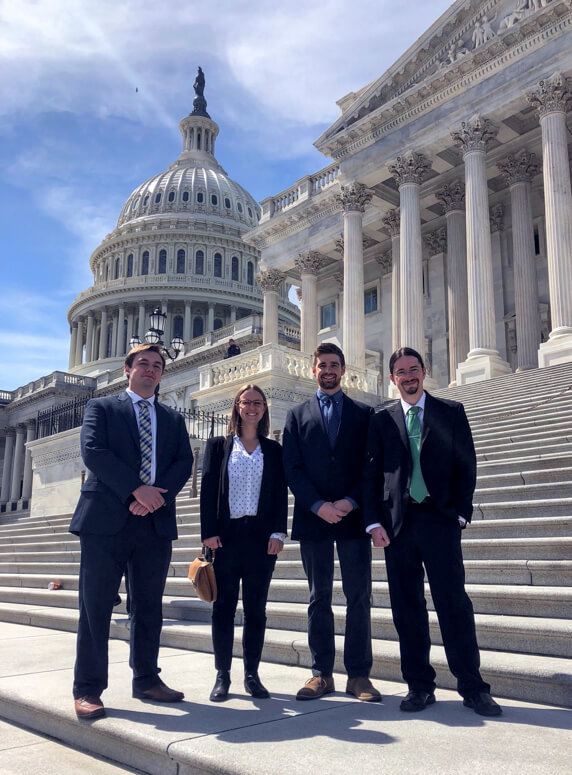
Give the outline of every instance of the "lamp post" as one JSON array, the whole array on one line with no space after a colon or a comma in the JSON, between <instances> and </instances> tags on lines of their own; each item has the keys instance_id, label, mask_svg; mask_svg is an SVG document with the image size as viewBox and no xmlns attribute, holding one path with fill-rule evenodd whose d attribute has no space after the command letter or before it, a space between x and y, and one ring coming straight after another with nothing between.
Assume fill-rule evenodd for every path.
<instances>
[{"instance_id":1,"label":"lamp post","mask_svg":"<svg viewBox=\"0 0 572 775\"><path fill-rule=\"evenodd\" d=\"M165 328L166 315L160 308L156 308L150 315L150 326L144 337L147 343L159 345L162 349L163 354L171 360L175 360L183 349L184 345L183 339L177 336L172 339L170 348L165 345L162 340ZM142 343L138 336L134 336L130 340L130 349L137 346Z\"/></svg>"}]
</instances>

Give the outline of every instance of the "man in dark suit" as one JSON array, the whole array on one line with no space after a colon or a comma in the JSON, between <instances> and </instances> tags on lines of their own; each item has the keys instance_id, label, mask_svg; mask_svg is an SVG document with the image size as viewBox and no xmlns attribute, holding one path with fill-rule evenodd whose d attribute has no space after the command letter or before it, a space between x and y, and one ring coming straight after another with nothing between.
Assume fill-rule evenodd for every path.
<instances>
[{"instance_id":1,"label":"man in dark suit","mask_svg":"<svg viewBox=\"0 0 572 775\"><path fill-rule=\"evenodd\" d=\"M298 691L297 700L311 700L334 691L335 634L332 601L335 543L340 564L343 589L347 602L344 655L344 663L348 676L346 691L363 701L381 701L381 696L368 679L372 664L370 609L371 585L371 540L365 532L360 508L362 463L371 408L344 395L340 386L345 367L344 353L334 343L321 343L314 353L312 370L319 387L317 394L288 412L283 439L284 464L288 483L295 497L292 539L300 541L300 551L309 586L308 637L312 660L312 678Z\"/></svg>"},{"instance_id":2,"label":"man in dark suit","mask_svg":"<svg viewBox=\"0 0 572 775\"><path fill-rule=\"evenodd\" d=\"M78 719L92 719L106 714L100 697L108 682L108 641L112 609L124 571L128 569L131 620L130 635L130 665L133 671L133 696L145 700L174 703L183 699L183 693L170 689L159 678L158 656L162 619L162 597L170 561L172 540L177 538L175 499L191 473L193 457L184 421L179 413L154 399L166 363L159 346L144 344L132 349L126 358L124 370L128 380L128 389L118 395L90 400L86 408L81 434L81 451L88 473L69 531L80 536L81 550L79 590L79 619L73 692Z\"/></svg>"},{"instance_id":3,"label":"man in dark suit","mask_svg":"<svg viewBox=\"0 0 572 775\"><path fill-rule=\"evenodd\" d=\"M465 590L465 577L461 546L461 531L471 519L473 494L476 482L476 458L471 431L462 403L433 397L422 389L426 372L422 358L415 350L404 346L392 354L390 361L390 378L400 392L401 400L376 414L370 423L364 479L364 514L366 529L371 533L374 546L385 546L386 567L393 617L400 644L402 674L410 690L400 706L406 712L421 711L435 702L435 672L430 663L430 641L428 617L424 592L424 568L427 575L449 666L455 677L464 705L485 716L499 716L502 708L490 697L490 686L482 680L472 604Z\"/></svg>"}]
</instances>

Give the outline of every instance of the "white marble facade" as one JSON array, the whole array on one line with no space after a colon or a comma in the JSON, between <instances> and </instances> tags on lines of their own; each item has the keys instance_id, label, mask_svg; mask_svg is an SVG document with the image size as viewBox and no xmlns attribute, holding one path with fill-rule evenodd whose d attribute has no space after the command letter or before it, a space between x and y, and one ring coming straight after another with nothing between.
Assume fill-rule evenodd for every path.
<instances>
[{"instance_id":1,"label":"white marble facade","mask_svg":"<svg viewBox=\"0 0 572 775\"><path fill-rule=\"evenodd\" d=\"M572 105L572 5L570 0L489 0L485 2L457 1L386 73L366 87L339 100L341 115L314 143L333 163L263 202L261 223L244 237L261 250L262 261L301 287L301 339L306 353L319 341L332 338L343 343L349 361L361 367L368 352L386 368L390 353L399 345L410 345L425 354L434 381L441 386L466 383L572 359L572 198L570 188L570 109Z\"/></svg>"}]
</instances>

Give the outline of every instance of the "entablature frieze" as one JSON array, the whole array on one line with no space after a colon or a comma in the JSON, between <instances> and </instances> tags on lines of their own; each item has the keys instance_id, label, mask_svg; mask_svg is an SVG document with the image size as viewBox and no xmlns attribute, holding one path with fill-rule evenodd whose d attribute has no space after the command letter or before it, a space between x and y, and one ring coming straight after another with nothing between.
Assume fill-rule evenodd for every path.
<instances>
[{"instance_id":1,"label":"entablature frieze","mask_svg":"<svg viewBox=\"0 0 572 775\"><path fill-rule=\"evenodd\" d=\"M509 63L516 61L542 45L548 40L569 30L572 26L572 14L569 0L553 0L549 4L518 25L518 29L511 27L492 37L460 61L457 67L444 70L437 70L423 82L412 86L406 95L393 97L370 114L354 122L344 131L338 131L334 137L316 141L316 146L324 153L339 161L374 143L387 134L462 93L475 84L489 78ZM328 132L334 132L338 125L334 123ZM479 18L483 16L484 5L479 12Z\"/></svg>"}]
</instances>

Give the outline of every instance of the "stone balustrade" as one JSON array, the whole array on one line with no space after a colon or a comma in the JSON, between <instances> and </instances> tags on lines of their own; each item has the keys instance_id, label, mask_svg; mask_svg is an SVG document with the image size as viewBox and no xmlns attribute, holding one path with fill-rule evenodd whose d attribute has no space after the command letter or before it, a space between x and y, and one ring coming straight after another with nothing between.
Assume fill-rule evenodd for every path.
<instances>
[{"instance_id":1,"label":"stone balustrade","mask_svg":"<svg viewBox=\"0 0 572 775\"><path fill-rule=\"evenodd\" d=\"M322 192L337 181L340 171L340 165L336 162L312 175L306 176L300 179L291 187L272 197L267 198L261 202L262 212L260 222L261 224L281 214L296 205Z\"/></svg>"}]
</instances>

